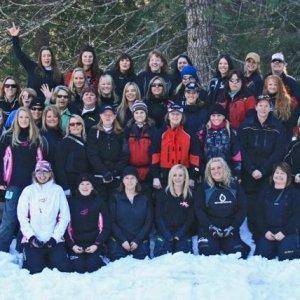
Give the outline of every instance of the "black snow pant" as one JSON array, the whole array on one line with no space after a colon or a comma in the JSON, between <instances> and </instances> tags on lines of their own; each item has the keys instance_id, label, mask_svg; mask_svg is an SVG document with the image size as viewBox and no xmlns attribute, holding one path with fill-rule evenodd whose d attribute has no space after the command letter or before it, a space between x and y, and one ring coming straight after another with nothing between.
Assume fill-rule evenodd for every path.
<instances>
[{"instance_id":1,"label":"black snow pant","mask_svg":"<svg viewBox=\"0 0 300 300\"><path fill-rule=\"evenodd\" d=\"M172 241L166 239L161 236L157 236L155 240L154 253L155 257L169 253L174 253L182 251L182 252L187 253L191 252L192 248L192 244L191 239L192 238L184 237L179 240L174 240L176 239L170 240Z\"/></svg>"}]
</instances>

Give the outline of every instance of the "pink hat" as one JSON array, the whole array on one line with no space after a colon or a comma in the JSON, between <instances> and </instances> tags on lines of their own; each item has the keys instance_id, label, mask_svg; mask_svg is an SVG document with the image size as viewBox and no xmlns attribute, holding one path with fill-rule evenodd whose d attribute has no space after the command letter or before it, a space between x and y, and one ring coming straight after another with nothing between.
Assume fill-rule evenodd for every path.
<instances>
[{"instance_id":1,"label":"pink hat","mask_svg":"<svg viewBox=\"0 0 300 300\"><path fill-rule=\"evenodd\" d=\"M35 168L35 172L40 171L42 171L51 172L52 170L51 164L47 161L46 160L42 160L37 162Z\"/></svg>"}]
</instances>

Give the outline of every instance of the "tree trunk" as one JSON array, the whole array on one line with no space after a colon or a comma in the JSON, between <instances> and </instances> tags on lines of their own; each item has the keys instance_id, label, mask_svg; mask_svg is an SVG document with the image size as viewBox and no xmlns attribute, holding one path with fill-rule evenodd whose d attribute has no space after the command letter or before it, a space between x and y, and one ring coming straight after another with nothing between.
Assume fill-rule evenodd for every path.
<instances>
[{"instance_id":1,"label":"tree trunk","mask_svg":"<svg viewBox=\"0 0 300 300\"><path fill-rule=\"evenodd\" d=\"M212 32L211 11L213 4L213 0L186 0L186 14L187 18L188 40L188 46L187 48L189 57L190 57L194 64L198 69L203 84L206 84L211 76L210 67L210 63L212 60Z\"/></svg>"}]
</instances>

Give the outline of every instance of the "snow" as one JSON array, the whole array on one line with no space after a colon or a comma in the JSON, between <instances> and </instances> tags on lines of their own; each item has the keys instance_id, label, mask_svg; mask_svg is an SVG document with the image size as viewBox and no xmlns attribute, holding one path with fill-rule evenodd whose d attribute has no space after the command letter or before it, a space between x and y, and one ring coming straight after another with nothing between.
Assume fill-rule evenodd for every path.
<instances>
[{"instance_id":1,"label":"snow","mask_svg":"<svg viewBox=\"0 0 300 300\"><path fill-rule=\"evenodd\" d=\"M111 299L115 300L122 299L202 299L240 299L300 299L300 260L280 262L276 260L269 261L260 257L251 257L247 260L238 259L238 255L224 255L207 257L190 254L178 253L173 255L169 254L152 260L148 259L141 261L128 257L107 265L93 274L61 273L56 270L45 269L41 274L29 275L28 271L20 268L14 261L16 257L10 254L0 252L0 299L20 299L24 300L39 299Z\"/></svg>"}]
</instances>

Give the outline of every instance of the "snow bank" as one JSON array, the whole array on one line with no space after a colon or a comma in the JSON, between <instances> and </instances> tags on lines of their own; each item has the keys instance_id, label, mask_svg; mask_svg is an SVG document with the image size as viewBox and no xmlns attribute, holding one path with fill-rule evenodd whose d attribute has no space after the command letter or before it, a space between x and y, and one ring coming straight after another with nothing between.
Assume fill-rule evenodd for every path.
<instances>
[{"instance_id":1,"label":"snow bank","mask_svg":"<svg viewBox=\"0 0 300 300\"><path fill-rule=\"evenodd\" d=\"M239 260L237 255L205 257L188 254L178 253L174 255L169 254L152 260L146 259L142 261L135 260L129 257L110 264L95 273L79 275L75 273L67 274L61 273L56 270L45 269L42 273L30 276L26 270L21 270L14 262L14 256L0 252L0 299L20 299L24 300L41 299L111 299L115 300L120 299L162 299L166 300L171 299L220 299L224 300L245 299L300 299L300 260L280 262L276 261L268 261L259 257L251 257L247 261Z\"/></svg>"}]
</instances>

